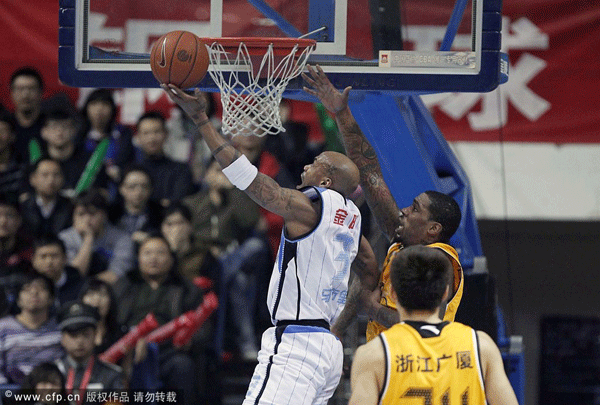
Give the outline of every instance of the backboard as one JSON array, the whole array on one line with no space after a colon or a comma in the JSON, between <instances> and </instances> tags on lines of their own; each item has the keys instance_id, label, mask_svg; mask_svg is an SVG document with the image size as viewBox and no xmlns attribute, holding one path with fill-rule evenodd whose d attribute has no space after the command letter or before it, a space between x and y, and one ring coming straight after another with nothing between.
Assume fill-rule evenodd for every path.
<instances>
[{"instance_id":1,"label":"backboard","mask_svg":"<svg viewBox=\"0 0 600 405\"><path fill-rule=\"evenodd\" d=\"M317 40L317 48L309 60L309 64L319 64L337 88L352 86L357 91L379 91L393 94L446 92L489 92L506 80L508 64L501 53L501 0L191 0L166 2L159 0L60 0L59 33L59 75L64 84L79 87L149 88L159 86L150 71L149 54L152 43L164 33L174 30L188 30L201 37L305 37ZM297 78L288 84L285 97L311 100L302 90L302 78ZM208 74L198 87L205 91L219 91Z\"/></svg>"}]
</instances>

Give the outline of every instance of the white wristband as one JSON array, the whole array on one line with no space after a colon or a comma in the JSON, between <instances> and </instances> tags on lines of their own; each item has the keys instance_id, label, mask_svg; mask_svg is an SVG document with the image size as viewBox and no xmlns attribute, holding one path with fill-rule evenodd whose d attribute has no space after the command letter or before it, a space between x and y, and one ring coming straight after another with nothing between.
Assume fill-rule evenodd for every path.
<instances>
[{"instance_id":1,"label":"white wristband","mask_svg":"<svg viewBox=\"0 0 600 405\"><path fill-rule=\"evenodd\" d=\"M222 171L232 184L241 190L245 190L250 185L257 175L258 169L253 165L250 162L244 154L242 156L223 169Z\"/></svg>"}]
</instances>

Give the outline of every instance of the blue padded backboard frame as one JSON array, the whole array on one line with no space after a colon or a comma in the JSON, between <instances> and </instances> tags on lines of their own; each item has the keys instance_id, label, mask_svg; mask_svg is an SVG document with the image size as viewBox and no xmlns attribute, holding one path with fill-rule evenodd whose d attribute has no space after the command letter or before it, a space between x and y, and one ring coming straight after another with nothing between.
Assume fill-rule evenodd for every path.
<instances>
[{"instance_id":1,"label":"blue padded backboard frame","mask_svg":"<svg viewBox=\"0 0 600 405\"><path fill-rule=\"evenodd\" d=\"M417 194L429 189L437 190L453 196L460 205L463 216L460 227L452 241L458 252L465 268L473 267L474 257L483 255L481 246L468 179L427 109L415 92L399 91L404 80L424 82L420 89L427 88L437 92L454 90L452 81L442 75L364 75L327 73L336 88L353 87L350 104L359 124L376 149L380 157L386 181L400 207L408 205ZM482 66L488 66L495 73L464 77L460 75L461 86L459 91L466 91L464 85L472 91L487 91L497 86L500 78L501 13L501 0L484 0L483 23L484 28ZM112 71L78 71L71 62L72 69L65 69L61 62L61 80L87 87L121 87L154 87L158 84L149 70L140 72L120 71L118 81ZM75 14L76 0L60 0L59 59L75 61ZM310 7L311 28L319 26L324 21L317 21L332 4L332 0L326 0ZM315 101L301 90L302 83L297 79L289 88L287 97ZM444 47L450 47L455 23L449 28ZM459 21L456 16L464 9L463 0L458 0L453 19ZM264 8L266 4L259 0L251 0L259 8ZM281 16L270 15L277 20ZM204 82L198 87L205 88Z\"/></svg>"},{"instance_id":2,"label":"blue padded backboard frame","mask_svg":"<svg viewBox=\"0 0 600 405\"><path fill-rule=\"evenodd\" d=\"M355 91L382 91L397 95L406 95L415 93L460 92L490 92L507 79L507 63L503 63L503 55L500 51L501 41L501 0L483 0L481 50L481 68L477 74L453 74L379 73L351 73L329 72L324 68L332 82L337 88L353 87ZM59 25L59 77L64 84L77 87L144 88L153 88L159 85L149 69L149 63L140 63L140 70L110 70L79 68L76 62L76 16L83 4L83 0L60 0ZM333 21L332 0L310 0L309 27L319 27L324 22ZM288 84L284 97L315 101L302 91L303 81L297 77ZM208 74L197 87L204 91L220 91ZM313 64L327 61L324 57L314 54L309 61ZM265 3L258 0L251 0L258 9ZM118 56L106 53L107 60ZM376 67L378 61L371 61ZM143 55L144 60L150 55ZM332 31L326 35L334 35Z\"/></svg>"}]
</instances>

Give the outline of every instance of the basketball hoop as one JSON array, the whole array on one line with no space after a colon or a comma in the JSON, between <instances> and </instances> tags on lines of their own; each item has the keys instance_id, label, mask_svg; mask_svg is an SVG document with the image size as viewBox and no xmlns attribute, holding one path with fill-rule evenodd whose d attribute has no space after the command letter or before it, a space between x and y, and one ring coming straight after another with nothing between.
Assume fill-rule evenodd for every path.
<instances>
[{"instance_id":1,"label":"basketball hoop","mask_svg":"<svg viewBox=\"0 0 600 405\"><path fill-rule=\"evenodd\" d=\"M316 41L311 39L284 38L234 37L202 38L208 48L212 67L209 74L220 90L223 109L222 129L224 133L231 135L255 135L260 136L284 132L279 113L279 106L285 89L290 80L300 75L316 45Z\"/></svg>"}]
</instances>

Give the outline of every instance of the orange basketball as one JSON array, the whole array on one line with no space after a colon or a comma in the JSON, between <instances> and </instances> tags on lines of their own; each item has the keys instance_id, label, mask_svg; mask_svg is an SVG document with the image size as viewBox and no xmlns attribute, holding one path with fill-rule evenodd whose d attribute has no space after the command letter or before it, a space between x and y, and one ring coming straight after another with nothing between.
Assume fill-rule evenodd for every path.
<instances>
[{"instance_id":1,"label":"orange basketball","mask_svg":"<svg viewBox=\"0 0 600 405\"><path fill-rule=\"evenodd\" d=\"M208 67L209 61L209 57L207 49L203 41L193 33L186 31L172 31L159 38L152 46L150 57L151 69L153 74L160 83L169 84L173 84L183 89L189 88L198 84L205 77Z\"/></svg>"}]
</instances>

